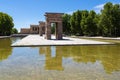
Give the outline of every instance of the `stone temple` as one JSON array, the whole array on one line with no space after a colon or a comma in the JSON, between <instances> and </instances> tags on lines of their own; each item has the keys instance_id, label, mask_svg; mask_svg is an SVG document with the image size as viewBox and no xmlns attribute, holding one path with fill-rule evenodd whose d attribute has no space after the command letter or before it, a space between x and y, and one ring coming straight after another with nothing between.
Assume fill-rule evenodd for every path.
<instances>
[{"instance_id":1,"label":"stone temple","mask_svg":"<svg viewBox=\"0 0 120 80\"><path fill-rule=\"evenodd\" d=\"M39 22L39 25L30 25L30 28L21 28L21 29L20 33L23 34L39 34L40 32L40 26L42 23L42 33L45 34L45 22Z\"/></svg>"},{"instance_id":2,"label":"stone temple","mask_svg":"<svg viewBox=\"0 0 120 80\"><path fill-rule=\"evenodd\" d=\"M46 21L45 22L41 21L39 21L39 25L30 25L30 28L21 28L21 32L19 33L24 34L39 34L41 37L44 33L45 35L45 39L46 39L50 40L51 38L51 24L54 23L55 25L55 36L57 40L61 40L62 38L62 32L63 32L62 28L63 30L62 25L62 17L64 13L50 13L46 12L44 16L45 16Z\"/></svg>"}]
</instances>

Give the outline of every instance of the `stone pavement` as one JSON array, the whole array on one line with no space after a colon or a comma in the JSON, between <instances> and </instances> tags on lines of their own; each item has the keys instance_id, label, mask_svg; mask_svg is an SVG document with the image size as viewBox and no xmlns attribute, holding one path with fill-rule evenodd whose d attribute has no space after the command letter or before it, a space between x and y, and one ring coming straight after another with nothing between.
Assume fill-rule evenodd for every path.
<instances>
[{"instance_id":1,"label":"stone pavement","mask_svg":"<svg viewBox=\"0 0 120 80\"><path fill-rule=\"evenodd\" d=\"M52 36L52 39L50 40L43 39L45 38L38 35L28 35L28 36L19 41L16 42L11 45L13 47L19 47L23 46L27 47L34 46L52 46L53 44L53 46L68 45L102 45L111 44L113 43L105 42L95 41L91 40L79 39L77 38L63 37L63 40L55 40L55 36Z\"/></svg>"},{"instance_id":2,"label":"stone pavement","mask_svg":"<svg viewBox=\"0 0 120 80\"><path fill-rule=\"evenodd\" d=\"M91 38L102 39L115 40L120 40L120 37L79 37L82 38Z\"/></svg>"},{"instance_id":3,"label":"stone pavement","mask_svg":"<svg viewBox=\"0 0 120 80\"><path fill-rule=\"evenodd\" d=\"M10 38L10 36L0 36L0 39L6 38Z\"/></svg>"}]
</instances>

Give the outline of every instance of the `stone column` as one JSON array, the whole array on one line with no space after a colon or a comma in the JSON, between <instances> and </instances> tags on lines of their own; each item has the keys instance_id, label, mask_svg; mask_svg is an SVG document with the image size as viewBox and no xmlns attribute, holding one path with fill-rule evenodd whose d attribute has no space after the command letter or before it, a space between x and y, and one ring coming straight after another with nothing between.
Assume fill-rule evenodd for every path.
<instances>
[{"instance_id":1,"label":"stone column","mask_svg":"<svg viewBox=\"0 0 120 80\"><path fill-rule=\"evenodd\" d=\"M42 32L42 27L40 25L39 29L39 33L41 37L43 35Z\"/></svg>"},{"instance_id":2,"label":"stone column","mask_svg":"<svg viewBox=\"0 0 120 80\"><path fill-rule=\"evenodd\" d=\"M58 29L57 28L58 26L56 21L55 26L55 38L57 38L58 34Z\"/></svg>"},{"instance_id":3,"label":"stone column","mask_svg":"<svg viewBox=\"0 0 120 80\"><path fill-rule=\"evenodd\" d=\"M45 33L46 34L45 39L46 39L50 40L51 38L51 23L50 22L46 22Z\"/></svg>"},{"instance_id":4,"label":"stone column","mask_svg":"<svg viewBox=\"0 0 120 80\"><path fill-rule=\"evenodd\" d=\"M42 29L41 22L39 22L39 35L42 36Z\"/></svg>"},{"instance_id":5,"label":"stone column","mask_svg":"<svg viewBox=\"0 0 120 80\"><path fill-rule=\"evenodd\" d=\"M56 32L57 30L56 38L57 40L61 40L62 38L62 22L58 22L57 25L56 30L57 28Z\"/></svg>"}]
</instances>

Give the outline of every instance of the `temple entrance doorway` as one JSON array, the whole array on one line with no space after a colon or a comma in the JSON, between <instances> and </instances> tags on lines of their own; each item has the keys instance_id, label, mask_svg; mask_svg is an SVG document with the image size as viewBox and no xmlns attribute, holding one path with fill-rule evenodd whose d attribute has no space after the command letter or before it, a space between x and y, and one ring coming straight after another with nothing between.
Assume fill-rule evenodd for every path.
<instances>
[{"instance_id":1,"label":"temple entrance doorway","mask_svg":"<svg viewBox=\"0 0 120 80\"><path fill-rule=\"evenodd\" d=\"M57 23L53 22L55 23L51 23L51 34L55 36L55 39L58 39L58 30L59 32Z\"/></svg>"},{"instance_id":2,"label":"temple entrance doorway","mask_svg":"<svg viewBox=\"0 0 120 80\"><path fill-rule=\"evenodd\" d=\"M62 38L62 17L63 13L46 13L45 15L46 19L45 30L45 38L49 40L51 39L51 34L52 30L51 32L51 27L53 24L53 28L55 28L55 34L56 40L61 40Z\"/></svg>"}]
</instances>

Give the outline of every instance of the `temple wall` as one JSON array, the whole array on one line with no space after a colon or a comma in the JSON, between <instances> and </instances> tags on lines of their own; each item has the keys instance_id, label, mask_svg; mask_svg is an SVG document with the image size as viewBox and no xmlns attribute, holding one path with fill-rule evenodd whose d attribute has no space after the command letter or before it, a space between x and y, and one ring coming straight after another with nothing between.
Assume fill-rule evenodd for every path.
<instances>
[{"instance_id":1,"label":"temple wall","mask_svg":"<svg viewBox=\"0 0 120 80\"><path fill-rule=\"evenodd\" d=\"M30 33L30 29L28 28L21 28L21 29L20 33L23 34L29 34Z\"/></svg>"}]
</instances>

